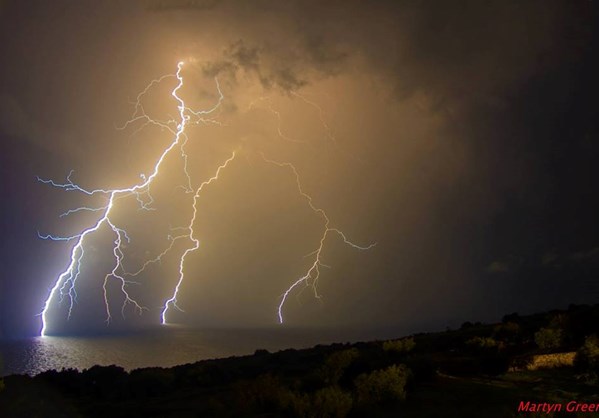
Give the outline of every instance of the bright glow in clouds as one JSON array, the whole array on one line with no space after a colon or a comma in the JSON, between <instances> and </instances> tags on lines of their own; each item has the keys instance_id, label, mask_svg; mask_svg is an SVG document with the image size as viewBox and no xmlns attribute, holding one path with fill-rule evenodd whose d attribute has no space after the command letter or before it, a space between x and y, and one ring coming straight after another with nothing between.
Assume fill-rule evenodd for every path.
<instances>
[{"instance_id":1,"label":"bright glow in clouds","mask_svg":"<svg viewBox=\"0 0 599 418\"><path fill-rule=\"evenodd\" d=\"M210 109L196 111L188 107L179 95L184 83L181 73L184 63L179 61L176 74L166 75L151 82L137 97L132 118L120 129L124 129L136 122L142 122L138 131L149 125L156 125L172 133L173 139L157 160L150 175L140 175L141 182L130 187L117 189L86 189L71 181L72 172L67 176L65 184L39 178L41 182L69 191L76 191L90 196L95 195L105 196L107 203L99 207L79 207L63 213L61 217L82 211L99 212L100 216L93 224L74 235L65 237L39 234L40 238L58 241L75 241L71 250L69 263L65 271L58 276L44 304L41 316L42 321L41 336L47 335L49 321L48 312L53 303L63 303L66 297L69 304L67 318L71 317L77 297L77 284L81 277L81 267L85 253L84 246L87 239L102 229L108 229L114 236L112 251L114 262L113 267L103 278L103 294L107 325L112 317L107 286L111 280L116 280L123 298L121 313L124 318L126 306L131 306L139 315L148 309L130 295L127 289L133 278L141 274L151 265L158 262L172 250L175 242L185 238L193 244L183 252L178 262L178 279L170 297L166 299L161 309L160 322L166 325L168 312L172 308L181 310L176 301L185 277L185 265L190 254L199 248L200 243L194 232L194 224L197 218L198 202L202 191L218 179L220 174L235 160L236 152L232 151L230 157L223 162L212 176L194 188L192 179L187 169L188 156L185 149L188 138L185 128L190 124L208 123L221 124L213 117L224 99L217 79L215 83L220 97ZM171 152L179 152L183 161L183 170L187 180L185 191L193 195L192 214L186 227L176 228L180 235L169 236L170 245L155 258L147 261L135 272L127 272L123 265L124 254L123 248L130 240L125 229L117 226L113 220L113 212L117 199L134 196L142 210L154 210L151 189L153 181L158 177L164 161ZM332 234L339 236L345 244L360 250L366 250L376 245L360 246L352 243L341 230L331 226L331 222L325 211L314 204L311 196L303 190L298 171L291 163L274 161L262 155L264 162L291 171L298 191L310 207L323 221L323 231L316 250L307 256L315 258L306 273L292 283L281 296L277 314L279 322L283 324L283 309L288 296L300 285L310 287L318 299L317 283L322 265L322 254L326 239ZM172 77L178 81L171 94L177 104L179 119L162 121L151 118L145 113L142 101L151 88ZM324 124L320 108L297 94L293 94L318 109L321 120ZM280 114L270 107L271 112L275 113L280 126Z\"/></svg>"}]
</instances>

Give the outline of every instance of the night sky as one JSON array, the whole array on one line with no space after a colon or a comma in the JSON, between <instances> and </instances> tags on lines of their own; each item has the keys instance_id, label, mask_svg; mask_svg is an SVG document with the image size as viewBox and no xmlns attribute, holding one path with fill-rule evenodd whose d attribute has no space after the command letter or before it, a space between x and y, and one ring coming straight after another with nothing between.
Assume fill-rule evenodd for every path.
<instances>
[{"instance_id":1,"label":"night sky","mask_svg":"<svg viewBox=\"0 0 599 418\"><path fill-rule=\"evenodd\" d=\"M184 60L182 97L194 108L207 109L218 99L215 76L225 97L216 124L202 124L189 128L189 170L196 184L205 180L236 150L237 158L202 195L194 228L202 245L188 260L179 303L184 312L173 312L169 322L206 327L276 326L280 295L308 269L322 231L322 222L298 193L292 172L262 161L261 155L296 166L303 188L352 241L361 245L378 244L368 251L355 250L333 236L325 243L318 301L310 290L293 292L285 306L285 326L395 327L414 331L455 326L466 320L494 321L511 312L527 313L582 303L599 303L599 202L596 183L599 178L598 33L599 12L594 1L238 1L217 0L79 1L5 1L0 1L0 197L1 205L0 336L38 335L43 304L58 275L67 267L72 243L43 241L40 234L70 235L90 225L98 214L82 213L59 217L66 210L102 201L37 182L36 176L62 182L72 169L74 181L86 188L118 188L139 183L141 174L148 175L173 135L156 127L119 129L132 115L134 98L155 78L176 72L178 62ZM133 270L168 246L168 234L190 220L189 196L182 192L181 160L173 155L152 190L156 211L139 211L133 198L120 201L113 219L132 236L125 250L127 266ZM88 241L72 318L66 321L65 306L55 303L51 314L55 333L106 330L101 284L111 268L112 236L106 230ZM112 292L115 314L109 329L124 330L159 323L160 308L177 280L178 258L189 244L182 242L159 264L145 271L129 289L148 309L140 318L128 307L122 319L118 291ZM153 89L144 102L146 111L161 120L177 114L172 78Z\"/></svg>"}]
</instances>

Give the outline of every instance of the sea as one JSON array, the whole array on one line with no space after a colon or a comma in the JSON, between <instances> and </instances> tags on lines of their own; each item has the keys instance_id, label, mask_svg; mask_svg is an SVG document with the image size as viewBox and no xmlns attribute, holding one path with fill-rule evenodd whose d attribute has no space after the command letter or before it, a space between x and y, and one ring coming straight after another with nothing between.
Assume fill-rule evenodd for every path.
<instances>
[{"instance_id":1,"label":"sea","mask_svg":"<svg viewBox=\"0 0 599 418\"><path fill-rule=\"evenodd\" d=\"M0 376L15 374L35 375L47 370L75 369L84 370L96 365L116 365L128 370L146 367L168 367L196 362L200 360L249 355L260 349L274 352L290 348L298 349L312 347L319 344L344 343L396 338L402 335L400 331L388 329L368 330L291 328L239 329L201 329L178 326L168 327L115 335L83 336L50 336L8 340L0 340Z\"/></svg>"}]
</instances>

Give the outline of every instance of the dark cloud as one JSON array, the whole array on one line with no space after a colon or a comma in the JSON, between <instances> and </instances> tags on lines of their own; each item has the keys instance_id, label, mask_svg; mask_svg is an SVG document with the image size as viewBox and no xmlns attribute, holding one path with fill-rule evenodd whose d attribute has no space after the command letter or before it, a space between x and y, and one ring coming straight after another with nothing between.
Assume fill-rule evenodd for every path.
<instances>
[{"instance_id":1,"label":"dark cloud","mask_svg":"<svg viewBox=\"0 0 599 418\"><path fill-rule=\"evenodd\" d=\"M351 54L349 46L338 43L330 45L327 40L324 33L318 33L306 36L304 42L304 46L307 56L308 61L321 72L329 76L333 76L344 71L344 66L348 60Z\"/></svg>"},{"instance_id":2,"label":"dark cloud","mask_svg":"<svg viewBox=\"0 0 599 418\"><path fill-rule=\"evenodd\" d=\"M259 71L259 49L256 47L249 47L245 45L243 41L239 40L230 47L225 51L224 55L234 61L240 67L247 71Z\"/></svg>"},{"instance_id":3,"label":"dark cloud","mask_svg":"<svg viewBox=\"0 0 599 418\"><path fill-rule=\"evenodd\" d=\"M307 84L307 81L300 76L300 72L287 63L282 60L275 60L269 59L269 64L264 64L261 58L266 52L266 48L255 46L249 46L243 41L239 40L231 45L224 51L222 59L202 64L204 74L213 77L222 74L235 79L239 71L256 76L265 89L271 89L275 87L287 92L296 90Z\"/></svg>"},{"instance_id":4,"label":"dark cloud","mask_svg":"<svg viewBox=\"0 0 599 418\"><path fill-rule=\"evenodd\" d=\"M366 58L374 72L385 74L392 79L399 97L408 97L420 90L453 104L467 101L497 103L537 71L545 71L566 56L576 57L590 35L589 23L584 21L585 3L566 4L555 1L535 1L524 3L497 1L485 2L463 1L458 4L430 2L377 2L366 7L360 2L309 2L287 2L283 5L273 2L262 2L253 10L243 7L241 2L226 2L217 7L240 32L254 30L253 23L260 24L264 13L276 13L277 20L270 23L272 30L257 38L253 32L249 37L259 41L262 54L269 54L287 60L291 58L289 64L303 69L310 67L324 73L337 73L350 57ZM249 52L251 65L256 65L256 48L238 49L237 62L247 62L242 53ZM282 53L280 45L284 45L288 53Z\"/></svg>"},{"instance_id":5,"label":"dark cloud","mask_svg":"<svg viewBox=\"0 0 599 418\"><path fill-rule=\"evenodd\" d=\"M230 61L216 61L203 64L202 69L205 76L212 77L216 77L222 74L225 74L230 77L234 78L238 67L234 63Z\"/></svg>"},{"instance_id":6,"label":"dark cloud","mask_svg":"<svg viewBox=\"0 0 599 418\"><path fill-rule=\"evenodd\" d=\"M266 76L262 75L260 78L264 87L269 88L273 85L279 86L281 88L286 91L291 91L296 90L307 84L307 81L302 79L289 67L284 67L276 70Z\"/></svg>"}]
</instances>

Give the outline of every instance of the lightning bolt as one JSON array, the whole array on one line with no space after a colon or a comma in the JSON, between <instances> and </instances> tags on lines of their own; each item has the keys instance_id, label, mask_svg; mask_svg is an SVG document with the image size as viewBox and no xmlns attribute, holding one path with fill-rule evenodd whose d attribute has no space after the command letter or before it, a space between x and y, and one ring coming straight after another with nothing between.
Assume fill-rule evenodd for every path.
<instances>
[{"instance_id":1,"label":"lightning bolt","mask_svg":"<svg viewBox=\"0 0 599 418\"><path fill-rule=\"evenodd\" d=\"M105 197L106 203L96 207L80 207L63 212L59 217L65 217L78 212L100 213L92 225L71 236L59 236L38 234L40 238L55 241L74 241L67 267L56 279L43 305L41 335L47 335L49 318L48 313L51 305L57 298L60 305L66 296L69 301L67 319L70 319L77 299L77 283L81 275L82 262L85 255L84 245L91 236L103 229L110 231L114 237L112 249L113 267L105 276L102 285L107 325L112 320L112 314L108 287L111 280L116 280L123 298L120 314L124 317L128 306L140 315L148 309L129 294L127 287L133 284L139 284L131 279L141 274L151 265L161 262L164 257L173 250L175 243L181 240L189 240L192 245L185 249L179 258L178 275L172 294L165 300L160 313L161 324L167 324L168 311L175 309L182 311L178 304L178 297L185 278L185 266L189 256L201 246L193 227L198 215L198 206L203 190L219 179L220 175L233 161L238 153L234 152L216 169L214 174L194 188L188 169L188 155L185 148L188 141L185 129L192 124L222 124L217 118L224 97L217 78L215 82L219 97L211 108L197 111L189 108L179 94L185 83L181 74L184 63L179 61L176 73L165 75L152 81L137 95L130 119L117 129L123 130L137 124L141 125L130 135L135 135L148 126L156 126L171 133L173 137L156 161L150 175L140 174L140 182L129 187L113 189L89 189L82 187L73 181L73 170L68 174L64 183L38 178L40 182L68 191L74 191L89 196L99 195ZM177 235L168 235L169 245L154 258L146 261L135 271L127 271L122 263L125 257L123 247L131 241L125 230L112 220L117 200L134 197L138 203L140 210L153 210L154 199L151 193L151 185L158 176L165 159L176 150L180 152L187 184L179 186L188 194L192 194L192 213L187 226L171 228L171 232L180 231ZM312 289L315 297L320 299L317 286L322 267L330 267L323 263L323 252L325 244L331 235L337 236L347 245L358 250L367 250L374 247L376 243L365 246L358 245L349 240L343 231L333 226L326 212L315 204L312 197L304 191L298 171L292 163L272 160L260 153L264 162L291 171L298 192L305 200L310 208L322 221L322 230L317 248L305 257L312 257L312 263L306 272L289 286L281 296L277 311L279 322L283 324L283 308L290 294L301 285ZM174 79L178 82L170 93L177 105L178 117L165 120L156 119L147 114L143 104L143 99L153 87L169 79ZM272 106L269 98L263 96L250 104L248 111L259 101L268 103L266 109L277 119L277 132L280 138L290 142L305 142L288 137L283 131L281 114ZM290 93L315 108L330 140L336 141L324 119L322 109L314 102L310 101L296 92Z\"/></svg>"},{"instance_id":2,"label":"lightning bolt","mask_svg":"<svg viewBox=\"0 0 599 418\"><path fill-rule=\"evenodd\" d=\"M376 242L365 246L360 246L350 241L345 234L339 229L331 226L331 220L325 211L315 205L311 196L305 192L302 186L299 173L294 165L288 162L280 162L272 160L261 154L264 161L279 167L288 169L292 172L299 194L307 201L309 208L323 220L323 230L320 238L318 248L305 257L314 256L313 262L305 274L292 283L282 295L278 308L278 315L279 323L283 324L283 309L286 301L291 292L297 287L303 284L311 288L316 298L320 299L317 286L318 280L320 276L320 267L330 267L322 262L322 253L325 246L325 242L330 234L334 234L340 237L344 243L357 250L367 250L376 246Z\"/></svg>"},{"instance_id":3,"label":"lightning bolt","mask_svg":"<svg viewBox=\"0 0 599 418\"><path fill-rule=\"evenodd\" d=\"M137 97L132 118L119 129L124 129L136 122L143 121L142 125L135 133L149 125L156 125L173 133L174 137L169 146L165 148L153 167L153 172L149 176L141 175L141 182L130 187L117 189L85 189L72 181L72 170L64 183L38 178L40 182L69 191L76 191L88 195L105 195L108 201L106 205L98 208L83 207L70 210L60 216L64 216L81 211L101 212L101 215L92 226L73 236L63 237L38 234L40 238L58 241L76 241L71 251L70 261L65 271L59 275L49 293L41 311L42 325L40 333L44 337L47 333L49 308L56 297L60 295L60 303L66 294L70 300L68 317L70 318L76 298L76 284L80 275L82 259L85 253L84 244L87 238L106 226L113 232L115 237L113 249L114 263L113 269L104 277L103 288L107 323L112 319L107 287L110 279L114 277L120 284L120 289L124 297L121 312L124 317L126 307L131 304L138 313L147 310L128 293L127 286L134 283L124 277L137 274L127 274L122 264L124 256L122 246L124 241L129 241L126 231L116 226L111 218L117 200L134 194L142 209L151 210L153 199L150 193L150 186L159 173L162 165L167 156L178 147L184 160L184 171L187 176L189 189L192 182L187 171L187 155L185 151L185 145L188 139L185 133L186 126L191 123L217 123L211 116L219 107L224 97L216 80L219 98L216 104L209 110L194 111L188 108L182 98L178 94L184 83L181 73L184 63L180 61L177 66L177 72L152 81ZM153 86L173 76L178 81L171 94L177 103L179 120L158 121L147 115L142 103L143 98ZM176 305L176 294L183 279L182 268L181 275L173 296L166 302L162 317L164 318L170 304ZM216 178L224 166L220 166L215 176L201 185L194 195L194 220L195 218L195 203L202 187ZM194 243L194 250L200 244L193 236L193 231L190 226L189 236ZM181 260L181 266L190 250L187 250ZM146 263L139 272L143 271L148 263ZM173 239L166 253L172 247ZM231 161L232 156L224 165Z\"/></svg>"},{"instance_id":4,"label":"lightning bolt","mask_svg":"<svg viewBox=\"0 0 599 418\"><path fill-rule=\"evenodd\" d=\"M306 97L295 91L291 91L290 94L298 98L310 106L316 109L318 113L319 119L322 125L325 129L326 134L328 139L334 143L336 143L336 138L332 132L332 130L326 121L324 117L324 112L322 108L317 103L306 98Z\"/></svg>"},{"instance_id":5,"label":"lightning bolt","mask_svg":"<svg viewBox=\"0 0 599 418\"><path fill-rule=\"evenodd\" d=\"M186 258L188 255L198 249L200 244L199 240L195 237L193 228L197 215L197 205L202 189L218 179L220 173L235 157L235 152L233 152L232 156L219 166L214 176L200 184L200 186L196 189L193 200L193 213L189 225L188 224L189 238L193 241L194 246L186 250L181 257L179 265L179 278L175 287L172 297L167 300L164 305L161 316L161 323L166 325L166 316L168 311L171 306L180 310L177 304L177 296L184 278L184 266Z\"/></svg>"},{"instance_id":6,"label":"lightning bolt","mask_svg":"<svg viewBox=\"0 0 599 418\"><path fill-rule=\"evenodd\" d=\"M282 139L289 142L296 143L305 143L305 141L296 139L288 136L283 129L283 123L281 115L279 111L273 107L271 101L270 97L264 96L250 102L248 106L248 110L251 110L257 107L257 102L266 102L268 107L264 108L276 117L277 123L276 127L278 136Z\"/></svg>"}]
</instances>

